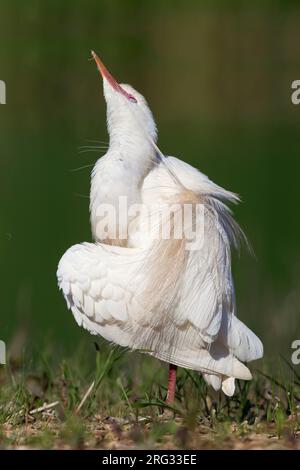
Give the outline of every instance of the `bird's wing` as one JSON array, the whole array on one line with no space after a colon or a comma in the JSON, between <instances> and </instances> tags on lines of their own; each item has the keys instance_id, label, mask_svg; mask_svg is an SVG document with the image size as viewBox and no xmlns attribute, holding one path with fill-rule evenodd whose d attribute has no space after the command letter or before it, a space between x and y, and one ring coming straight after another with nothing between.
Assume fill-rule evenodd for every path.
<instances>
[{"instance_id":1,"label":"bird's wing","mask_svg":"<svg viewBox=\"0 0 300 470\"><path fill-rule=\"evenodd\" d=\"M131 282L135 268L139 262L140 254L139 250L100 244L83 243L73 246L64 254L59 263L57 274L59 286L79 326L82 326L93 334L99 334L109 341L113 342L122 346L130 346L130 327L133 317L138 314L140 308L134 294L135 289Z\"/></svg>"},{"instance_id":2,"label":"bird's wing","mask_svg":"<svg viewBox=\"0 0 300 470\"><path fill-rule=\"evenodd\" d=\"M194 167L184 161L172 156L170 156L159 162L147 176L144 181L142 190L144 201L155 198L168 196L179 189L178 180L182 185L182 186L198 194L203 194L207 196L211 196L218 199L236 203L240 200L238 195L221 187L213 182L204 174Z\"/></svg>"},{"instance_id":3,"label":"bird's wing","mask_svg":"<svg viewBox=\"0 0 300 470\"><path fill-rule=\"evenodd\" d=\"M153 263L155 271L150 278L155 288L144 297L150 300L151 307L144 309L152 313L137 319L138 328L132 344L152 350L157 357L187 367L190 362L202 364L202 370L217 370L226 376L240 377L246 373L238 359L249 361L262 356L262 344L253 332L235 317L235 302L234 289L231 271L231 255L230 246L242 232L232 218L231 213L224 202L228 201L235 202L239 200L236 195L214 184L207 177L191 166L173 157L169 157L161 164L151 171L145 180L142 190L143 202L150 205L154 200L160 205L179 196L180 203L185 204L185 197L180 199L182 193L186 194L185 190L191 191L204 206L204 217L202 221L204 230L203 242L199 250L191 251L184 255L181 262L181 245L175 254L168 248L173 244L169 241L162 244L162 249L158 249L157 263ZM230 383L223 388L232 390ZM184 189L178 185L177 179L181 182ZM156 299L166 299L159 304ZM176 271L178 275L174 276L171 271ZM222 352L215 357L215 351ZM190 200L190 193L186 200Z\"/></svg>"},{"instance_id":4,"label":"bird's wing","mask_svg":"<svg viewBox=\"0 0 300 470\"><path fill-rule=\"evenodd\" d=\"M165 162L152 170L146 178L142 190L142 197L144 204L151 206L154 202L159 206L163 207L167 202L180 200L180 207L184 206L195 194L195 201L201 205L203 217L199 219L199 225L203 224L202 232L201 248L188 251L185 246L178 244L178 252L170 250L170 256L167 260L168 249L175 243L168 239L162 245L162 252L161 263L155 263L155 282L162 287L169 282L169 292L174 292L174 298L171 303L174 310L169 309L169 315L175 325L181 328L185 323L189 323L195 328L195 334L200 335L203 340L209 343L215 340L218 334L221 324L225 298L232 299L233 290L230 263L230 251L229 228L224 225L223 214L230 215L229 211L220 199L238 200L237 196L214 184L207 177L191 166L173 157L168 157ZM157 323L166 321L166 315L160 312L151 320ZM174 279L172 287L170 283L171 274L173 270L177 271L177 283ZM176 176L184 188L178 186L177 181L173 179L172 175ZM159 298L159 285L155 294ZM181 266L177 259L181 257L182 261ZM175 290L180 290L177 295ZM185 253L180 252L184 248ZM159 275L161 269L163 275Z\"/></svg>"},{"instance_id":5,"label":"bird's wing","mask_svg":"<svg viewBox=\"0 0 300 470\"><path fill-rule=\"evenodd\" d=\"M212 343L209 349L199 335L195 335L195 327L189 322L184 325L174 322L171 317L168 324L162 323L154 328L150 319L142 321L145 313L138 292L138 285L143 282L139 267L141 266L145 255L141 250L98 244L83 243L72 247L65 253L60 261L57 274L59 285L72 312L78 324L94 334L100 335L110 342L134 349L140 349L166 362L172 362L180 366L200 371L209 374L231 376L248 380L251 376L247 368L236 359L230 352L228 348L218 342ZM136 337L141 331L144 337L154 335L155 339L152 350L148 348L148 344L142 341L137 344Z\"/></svg>"}]
</instances>

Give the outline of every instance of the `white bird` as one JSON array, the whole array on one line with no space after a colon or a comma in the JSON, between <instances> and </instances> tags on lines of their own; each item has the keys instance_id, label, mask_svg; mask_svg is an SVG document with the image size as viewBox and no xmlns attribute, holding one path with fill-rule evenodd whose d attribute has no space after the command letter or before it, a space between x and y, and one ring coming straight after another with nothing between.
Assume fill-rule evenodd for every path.
<instances>
[{"instance_id":1,"label":"white bird","mask_svg":"<svg viewBox=\"0 0 300 470\"><path fill-rule=\"evenodd\" d=\"M59 286L78 324L96 335L100 335L110 342L134 350L140 350L170 364L167 403L174 401L177 366L195 370L202 374L208 384L230 396L235 392L235 378L247 380L252 378L249 369L242 363L260 358L263 354L262 343L252 331L236 317L234 289L231 270L231 244L236 245L243 234L225 203L239 201L238 196L218 186L202 173L188 164L174 157L165 157L156 145L157 131L152 114L143 96L128 85L119 84L108 71L97 55L91 52L103 79L104 96L106 101L109 148L106 154L96 162L92 175L90 202L91 227L95 243L82 243L71 247L60 260L57 273ZM187 225L189 230L187 235L184 224L179 236L174 235L187 207L191 208L192 214ZM191 241L199 243L191 248ZM165 228L169 236L163 235Z\"/></svg>"}]
</instances>

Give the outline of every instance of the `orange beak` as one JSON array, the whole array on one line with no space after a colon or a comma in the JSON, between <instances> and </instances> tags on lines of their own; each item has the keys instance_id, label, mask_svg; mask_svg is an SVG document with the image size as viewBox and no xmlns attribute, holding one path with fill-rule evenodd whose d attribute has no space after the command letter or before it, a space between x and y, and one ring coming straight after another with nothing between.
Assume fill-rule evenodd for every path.
<instances>
[{"instance_id":1,"label":"orange beak","mask_svg":"<svg viewBox=\"0 0 300 470\"><path fill-rule=\"evenodd\" d=\"M112 87L113 88L118 92L125 96L126 98L132 102L137 103L137 101L134 96L128 93L124 90L110 73L105 66L101 60L94 51L91 51L92 56L96 63L99 71L103 78L105 78Z\"/></svg>"}]
</instances>

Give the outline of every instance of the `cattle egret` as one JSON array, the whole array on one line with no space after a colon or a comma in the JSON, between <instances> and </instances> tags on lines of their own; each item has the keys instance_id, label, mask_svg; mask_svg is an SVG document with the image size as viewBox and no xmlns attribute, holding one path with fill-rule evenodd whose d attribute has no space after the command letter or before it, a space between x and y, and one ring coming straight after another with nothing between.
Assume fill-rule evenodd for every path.
<instances>
[{"instance_id":1,"label":"cattle egret","mask_svg":"<svg viewBox=\"0 0 300 470\"><path fill-rule=\"evenodd\" d=\"M202 374L206 382L216 390L222 389L226 395L232 396L235 389L235 379L251 380L251 373L243 363L263 357L263 344L252 331L236 317L235 297L231 269L231 246L236 245L243 234L225 202L239 202L238 196L217 185L201 172L177 158L164 156L156 144L157 132L154 119L144 97L129 85L118 84L96 54L91 52L102 78L107 109L107 124L109 136L109 148L106 154L97 161L92 172L90 200L90 217L94 243L77 244L66 251L60 261L57 274L59 286L78 324L94 335L100 335L110 342L131 349L147 353L169 364L169 379L167 403L172 403L175 396L177 366L195 370Z\"/></svg>"}]
</instances>

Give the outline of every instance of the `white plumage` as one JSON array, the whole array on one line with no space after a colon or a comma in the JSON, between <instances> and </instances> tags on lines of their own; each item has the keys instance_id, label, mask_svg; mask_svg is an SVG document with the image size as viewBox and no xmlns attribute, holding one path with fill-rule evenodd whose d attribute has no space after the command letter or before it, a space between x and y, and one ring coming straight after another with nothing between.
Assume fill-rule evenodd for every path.
<instances>
[{"instance_id":1,"label":"white plumage","mask_svg":"<svg viewBox=\"0 0 300 470\"><path fill-rule=\"evenodd\" d=\"M96 163L92 176L90 211L92 230L96 243L83 243L72 247L63 255L58 267L58 281L67 303L79 325L113 343L132 349L141 349L166 362L199 371L207 382L216 390L221 389L228 395L234 394L234 378L251 380L251 373L243 363L260 358L263 353L262 342L236 317L234 291L231 270L230 244L235 243L241 232L224 202L238 202L238 196L218 186L193 167L174 157L164 157L156 145L156 127L151 113L143 97L128 85L119 85L108 72L98 57L94 55L104 83L110 144L107 154ZM153 232L164 225L170 204L175 204L180 208L190 203L194 207L199 203L203 208L203 239L200 249L187 250L188 239L154 239ZM99 222L99 209L104 205L114 208L118 221L116 233L105 231ZM131 212L132 204L141 204L146 212ZM127 209L120 209L120 197L126 198Z\"/></svg>"}]
</instances>

